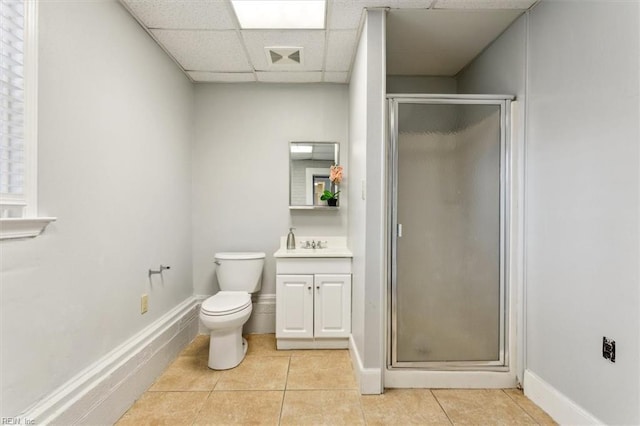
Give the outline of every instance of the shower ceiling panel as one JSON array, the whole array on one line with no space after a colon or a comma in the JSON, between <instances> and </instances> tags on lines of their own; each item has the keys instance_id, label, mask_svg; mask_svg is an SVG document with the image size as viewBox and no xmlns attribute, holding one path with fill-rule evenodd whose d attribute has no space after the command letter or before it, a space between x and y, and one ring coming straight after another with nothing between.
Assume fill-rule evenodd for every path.
<instances>
[{"instance_id":1,"label":"shower ceiling panel","mask_svg":"<svg viewBox=\"0 0 640 426\"><path fill-rule=\"evenodd\" d=\"M389 11L387 19L387 75L397 75L454 76L507 28L516 19L522 14L523 10L459 10L426 9L414 11L396 10Z\"/></svg>"},{"instance_id":2,"label":"shower ceiling panel","mask_svg":"<svg viewBox=\"0 0 640 426\"><path fill-rule=\"evenodd\" d=\"M468 15L468 8L492 10L486 13L504 16L505 10L515 17L533 5L535 0L327 0L325 29L295 30L241 30L229 0L120 0L125 7L194 82L237 82L260 81L292 83L301 82L318 82L345 83L349 81L364 9L369 8L389 8L392 14L399 10L443 12L447 9L456 9ZM484 40L481 49L500 33L511 21L505 24L503 19L486 20L477 15L483 24L474 26L464 22L465 27L453 27L449 25L438 25L437 40L447 40L447 50L474 56L466 57L468 63L477 53L478 40ZM305 61L297 68L282 69L266 66L264 48L276 46L301 47L305 52ZM417 33L420 38L435 36L428 33ZM395 55L396 46L388 50L390 55ZM475 49L464 49L468 45L474 45ZM417 40L409 38L413 45ZM413 68L424 70L423 66Z\"/></svg>"}]
</instances>

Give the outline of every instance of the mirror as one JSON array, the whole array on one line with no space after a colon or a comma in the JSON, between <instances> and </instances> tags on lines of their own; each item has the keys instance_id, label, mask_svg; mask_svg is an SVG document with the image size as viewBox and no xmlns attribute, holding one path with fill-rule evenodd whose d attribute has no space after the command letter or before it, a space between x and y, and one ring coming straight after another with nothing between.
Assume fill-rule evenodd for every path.
<instances>
[{"instance_id":1,"label":"mirror","mask_svg":"<svg viewBox=\"0 0 640 426\"><path fill-rule=\"evenodd\" d=\"M327 201L320 200L323 190L329 190L334 192L338 191L338 185L332 185L329 179L331 165L339 164L339 144L335 142L290 142L289 150L290 160L290 208L328 208Z\"/></svg>"}]
</instances>

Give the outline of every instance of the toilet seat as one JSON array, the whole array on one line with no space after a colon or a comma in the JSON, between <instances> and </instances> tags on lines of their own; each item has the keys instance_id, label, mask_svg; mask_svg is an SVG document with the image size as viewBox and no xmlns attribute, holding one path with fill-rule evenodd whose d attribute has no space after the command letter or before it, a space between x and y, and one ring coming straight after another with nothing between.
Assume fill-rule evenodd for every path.
<instances>
[{"instance_id":1,"label":"toilet seat","mask_svg":"<svg viewBox=\"0 0 640 426\"><path fill-rule=\"evenodd\" d=\"M201 313L208 316L221 316L230 315L241 311L251 306L251 297L249 293L238 291L221 291L211 297L210 297L203 302L201 308Z\"/></svg>"}]
</instances>

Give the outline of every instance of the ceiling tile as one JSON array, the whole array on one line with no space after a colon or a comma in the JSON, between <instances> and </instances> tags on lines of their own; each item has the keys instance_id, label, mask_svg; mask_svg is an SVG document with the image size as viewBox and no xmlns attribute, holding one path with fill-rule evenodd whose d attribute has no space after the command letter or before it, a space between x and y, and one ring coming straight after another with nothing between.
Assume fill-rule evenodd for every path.
<instances>
[{"instance_id":1,"label":"ceiling tile","mask_svg":"<svg viewBox=\"0 0 640 426\"><path fill-rule=\"evenodd\" d=\"M436 0L433 8L442 9L529 9L537 0Z\"/></svg>"},{"instance_id":2,"label":"ceiling tile","mask_svg":"<svg viewBox=\"0 0 640 426\"><path fill-rule=\"evenodd\" d=\"M325 70L330 71L349 71L354 56L357 43L357 31L353 30L346 31L328 31L328 38L327 55L326 59Z\"/></svg>"},{"instance_id":3,"label":"ceiling tile","mask_svg":"<svg viewBox=\"0 0 640 426\"><path fill-rule=\"evenodd\" d=\"M249 56L254 68L261 71L273 70L274 71L320 71L323 67L325 39L325 30L244 30L241 31ZM293 65L273 65L268 62L265 47L302 47L302 63Z\"/></svg>"},{"instance_id":4,"label":"ceiling tile","mask_svg":"<svg viewBox=\"0 0 640 426\"><path fill-rule=\"evenodd\" d=\"M357 32L365 8L391 8L387 20L387 72L403 74L453 75L483 48L497 36L505 24L504 14L519 13L535 4L537 0L327 0L327 30L238 30L236 17L228 0L120 0L124 6L147 28L162 47L178 62L194 81L217 81L330 82L347 83L357 43ZM268 59L264 47L302 47L302 64L273 65ZM455 13L457 17L438 16L436 20L422 19L424 13ZM397 21L400 16L406 16L407 22ZM474 15L470 22L465 21L466 15ZM482 13L488 14L487 19L481 18ZM406 13L393 17L394 12Z\"/></svg>"},{"instance_id":5,"label":"ceiling tile","mask_svg":"<svg viewBox=\"0 0 640 426\"><path fill-rule=\"evenodd\" d=\"M322 72L317 72L256 72L258 81L262 82L283 83L307 83L322 82Z\"/></svg>"},{"instance_id":6,"label":"ceiling tile","mask_svg":"<svg viewBox=\"0 0 640 426\"><path fill-rule=\"evenodd\" d=\"M190 71L186 73L196 82L252 82L256 81L254 73L226 73L212 72L194 71Z\"/></svg>"},{"instance_id":7,"label":"ceiling tile","mask_svg":"<svg viewBox=\"0 0 640 426\"><path fill-rule=\"evenodd\" d=\"M167 30L151 30L152 33L165 48L181 65L186 71L249 72L253 71L247 59L239 37L235 31L189 31Z\"/></svg>"},{"instance_id":8,"label":"ceiling tile","mask_svg":"<svg viewBox=\"0 0 640 426\"><path fill-rule=\"evenodd\" d=\"M397 3L398 0L335 0L328 3L328 22L327 29L358 29L362 13L363 8L370 7L390 7Z\"/></svg>"},{"instance_id":9,"label":"ceiling tile","mask_svg":"<svg viewBox=\"0 0 640 426\"><path fill-rule=\"evenodd\" d=\"M125 4L143 23L147 28L166 29L213 29L220 30L236 28L236 21L227 2L218 0L123 0Z\"/></svg>"},{"instance_id":10,"label":"ceiling tile","mask_svg":"<svg viewBox=\"0 0 640 426\"><path fill-rule=\"evenodd\" d=\"M430 8L434 4L435 0L396 0L395 4L391 7L396 8L410 9L415 8Z\"/></svg>"},{"instance_id":11,"label":"ceiling tile","mask_svg":"<svg viewBox=\"0 0 640 426\"><path fill-rule=\"evenodd\" d=\"M324 75L324 81L330 83L348 83L349 76L349 72L325 72Z\"/></svg>"}]
</instances>

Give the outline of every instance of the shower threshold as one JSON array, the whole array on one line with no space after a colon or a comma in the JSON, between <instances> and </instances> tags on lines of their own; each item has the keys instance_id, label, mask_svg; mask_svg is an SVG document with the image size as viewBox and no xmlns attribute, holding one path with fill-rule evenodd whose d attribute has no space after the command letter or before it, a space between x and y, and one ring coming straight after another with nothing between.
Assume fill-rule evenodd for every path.
<instances>
[{"instance_id":1,"label":"shower threshold","mask_svg":"<svg viewBox=\"0 0 640 426\"><path fill-rule=\"evenodd\" d=\"M437 371L420 369L398 368L388 369L384 370L384 387L387 388L499 388L513 388L517 387L518 383L515 373L509 370L505 371Z\"/></svg>"}]
</instances>

